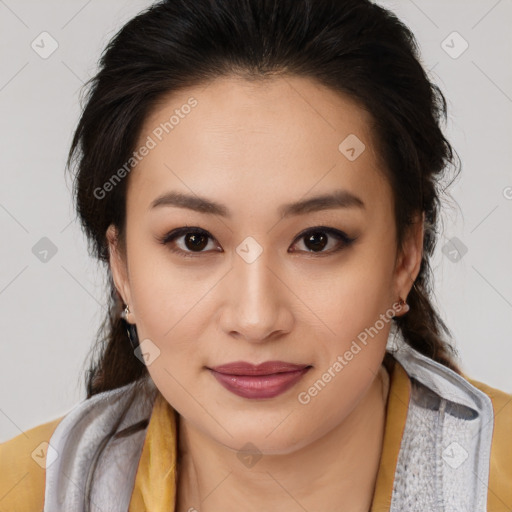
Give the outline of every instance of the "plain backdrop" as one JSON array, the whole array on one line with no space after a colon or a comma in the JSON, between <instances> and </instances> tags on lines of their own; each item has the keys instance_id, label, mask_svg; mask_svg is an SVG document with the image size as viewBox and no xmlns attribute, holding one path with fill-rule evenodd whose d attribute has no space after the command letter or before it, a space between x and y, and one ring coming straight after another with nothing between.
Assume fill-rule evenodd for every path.
<instances>
[{"instance_id":1,"label":"plain backdrop","mask_svg":"<svg viewBox=\"0 0 512 512\"><path fill-rule=\"evenodd\" d=\"M0 0L0 118L1 150L0 193L0 441L4 441L29 428L65 414L85 396L84 369L106 302L103 273L95 261L88 256L85 237L81 233L72 205L71 180L65 174L65 159L80 110L79 94L82 84L95 73L98 59L106 43L125 22L152 2L140 0L45 0ZM512 393L512 338L510 333L512 314L512 145L511 141L512 109L512 2L508 0L414 0L379 1L394 12L413 30L419 43L423 64L448 99L449 118L444 132L462 159L462 173L451 189L453 205L444 210L442 228L434 260L436 303L453 333L464 371L471 377ZM53 48L57 48L45 59L40 54Z\"/></svg>"}]
</instances>

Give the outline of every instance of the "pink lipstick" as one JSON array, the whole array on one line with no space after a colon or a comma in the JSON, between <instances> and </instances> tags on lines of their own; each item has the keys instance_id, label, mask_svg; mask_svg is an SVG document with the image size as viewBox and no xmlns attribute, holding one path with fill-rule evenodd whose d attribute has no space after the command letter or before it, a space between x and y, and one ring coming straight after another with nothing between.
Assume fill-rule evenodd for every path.
<instances>
[{"instance_id":1,"label":"pink lipstick","mask_svg":"<svg viewBox=\"0 0 512 512\"><path fill-rule=\"evenodd\" d=\"M311 367L310 365L288 363L281 361L270 361L257 365L241 361L208 368L220 384L233 393L241 397L254 399L271 398L280 395L297 383L302 377Z\"/></svg>"}]
</instances>

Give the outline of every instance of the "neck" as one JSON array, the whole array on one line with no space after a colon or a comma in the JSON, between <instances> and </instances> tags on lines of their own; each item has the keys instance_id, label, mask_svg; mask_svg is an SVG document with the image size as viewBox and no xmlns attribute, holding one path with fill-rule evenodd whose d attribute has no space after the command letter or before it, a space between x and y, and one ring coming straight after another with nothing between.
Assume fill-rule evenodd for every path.
<instances>
[{"instance_id":1,"label":"neck","mask_svg":"<svg viewBox=\"0 0 512 512\"><path fill-rule=\"evenodd\" d=\"M386 414L386 407L389 388L389 375L382 364L379 373L360 402L341 424L313 443L286 455L265 455L250 469L241 465L234 451L209 438L189 424L183 417L179 416L179 458L176 512L254 511L269 510L282 510L302 512L306 510L344 510L367 512L371 506L381 454Z\"/></svg>"}]
</instances>

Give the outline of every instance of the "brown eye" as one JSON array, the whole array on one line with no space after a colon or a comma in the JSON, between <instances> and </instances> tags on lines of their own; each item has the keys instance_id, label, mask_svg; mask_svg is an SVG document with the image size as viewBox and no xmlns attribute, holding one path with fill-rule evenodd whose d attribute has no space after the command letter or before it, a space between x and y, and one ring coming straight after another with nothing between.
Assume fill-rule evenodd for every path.
<instances>
[{"instance_id":1,"label":"brown eye","mask_svg":"<svg viewBox=\"0 0 512 512\"><path fill-rule=\"evenodd\" d=\"M329 228L320 226L303 232L295 239L302 242L306 249L301 251L314 254L325 255L337 252L342 249L348 247L356 238L351 238L342 232L333 228ZM293 249L289 252L302 252ZM327 250L324 249L329 246Z\"/></svg>"},{"instance_id":2,"label":"brown eye","mask_svg":"<svg viewBox=\"0 0 512 512\"><path fill-rule=\"evenodd\" d=\"M208 250L205 250L210 242L215 240L208 232L200 228L194 227L184 227L173 230L162 238L158 239L160 243L169 247L170 251L186 257L192 257L199 256L203 253L212 252ZM222 249L213 249L217 252L222 252Z\"/></svg>"},{"instance_id":3,"label":"brown eye","mask_svg":"<svg viewBox=\"0 0 512 512\"><path fill-rule=\"evenodd\" d=\"M174 230L157 240L162 244L168 246L170 251L178 254L184 257L196 257L213 252L223 252L219 245L215 246L216 239L206 231L197 227L183 227ZM304 245L305 249L289 249L289 252L303 252L310 255L314 255L323 256L338 252L342 249L348 247L357 238L351 238L343 232L336 229L320 226L302 232L296 239L296 242L291 246L294 247L300 240ZM211 241L214 247L208 251L207 249Z\"/></svg>"},{"instance_id":4,"label":"brown eye","mask_svg":"<svg viewBox=\"0 0 512 512\"><path fill-rule=\"evenodd\" d=\"M315 252L320 251L324 249L328 242L328 236L325 235L325 233L318 231L314 232L305 237L305 246Z\"/></svg>"},{"instance_id":5,"label":"brown eye","mask_svg":"<svg viewBox=\"0 0 512 512\"><path fill-rule=\"evenodd\" d=\"M184 238L184 243L187 248L193 251L200 251L204 249L207 245L208 241L208 237L204 234L200 233L188 233Z\"/></svg>"}]
</instances>

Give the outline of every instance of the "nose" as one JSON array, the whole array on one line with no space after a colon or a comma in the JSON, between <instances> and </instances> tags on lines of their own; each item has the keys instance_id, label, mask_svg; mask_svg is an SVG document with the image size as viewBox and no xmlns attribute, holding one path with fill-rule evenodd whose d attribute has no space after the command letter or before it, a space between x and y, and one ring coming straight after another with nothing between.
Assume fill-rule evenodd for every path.
<instances>
[{"instance_id":1,"label":"nose","mask_svg":"<svg viewBox=\"0 0 512 512\"><path fill-rule=\"evenodd\" d=\"M287 301L292 300L293 295L286 286L284 278L276 268L272 268L264 250L255 261L247 262L235 252L233 260L233 267L224 280L221 292L228 298L223 303L219 322L221 330L230 336L252 342L264 342L282 335L291 331L294 319L292 312Z\"/></svg>"}]
</instances>

